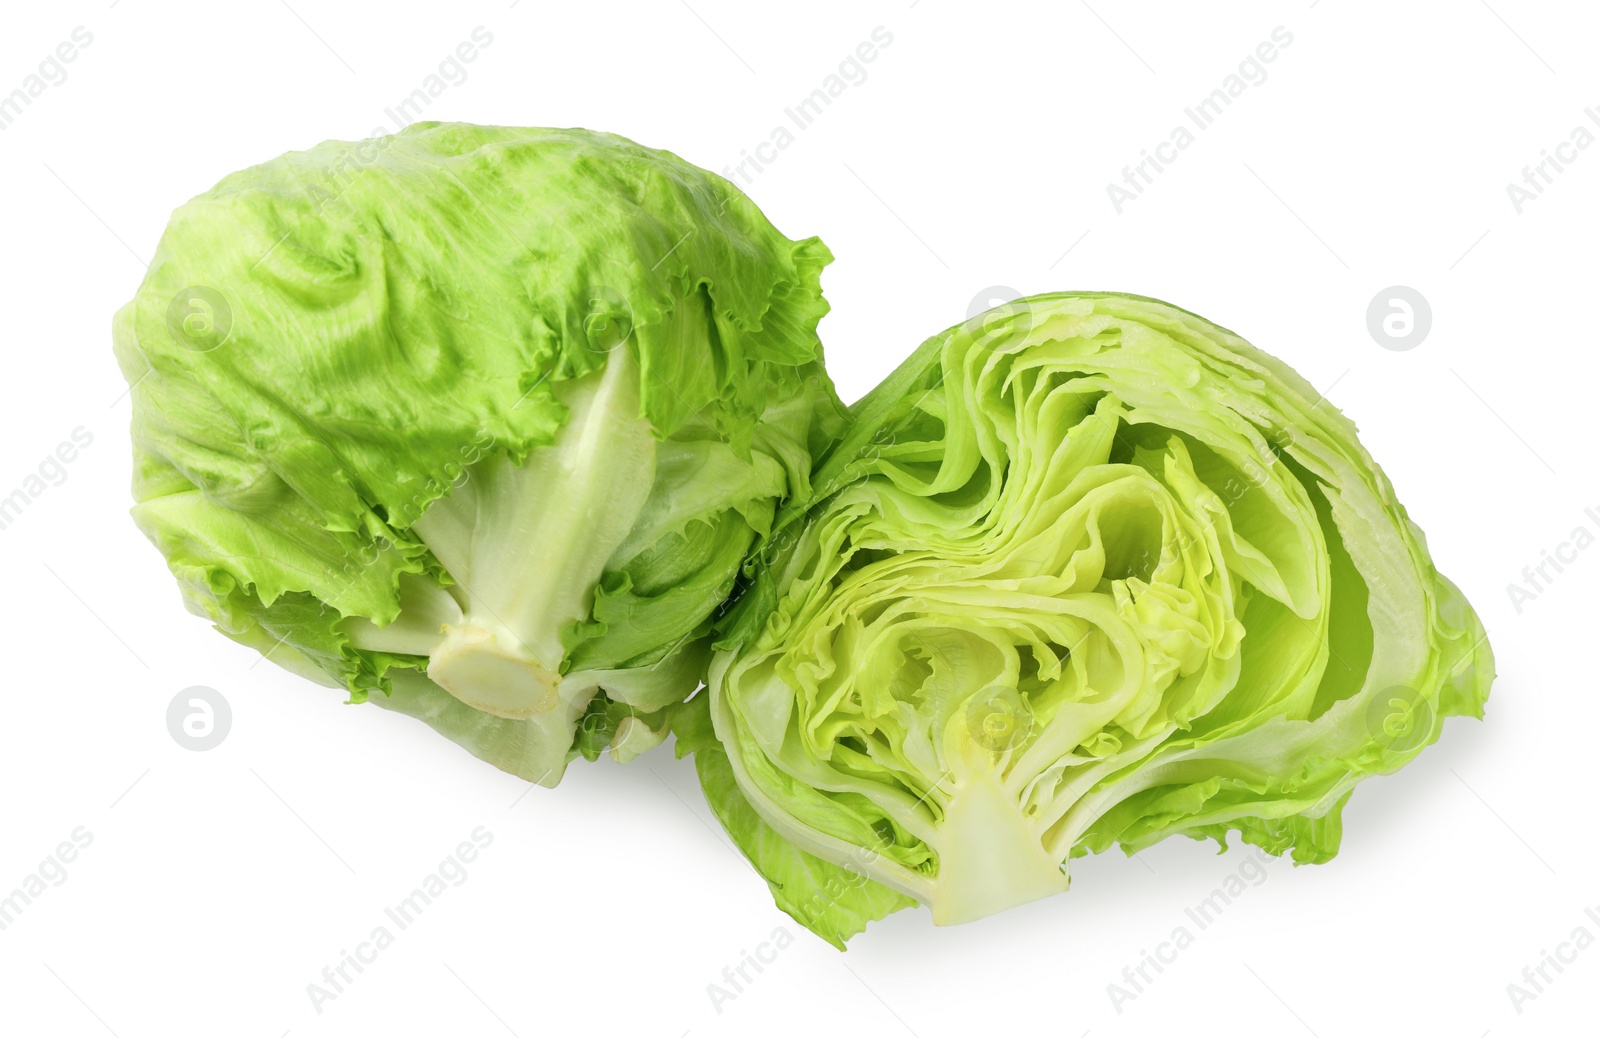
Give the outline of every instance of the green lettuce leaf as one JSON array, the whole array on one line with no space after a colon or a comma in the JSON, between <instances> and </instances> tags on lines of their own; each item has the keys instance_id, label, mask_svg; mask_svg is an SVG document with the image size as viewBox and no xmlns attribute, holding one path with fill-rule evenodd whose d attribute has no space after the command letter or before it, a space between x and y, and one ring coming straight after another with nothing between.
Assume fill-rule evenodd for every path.
<instances>
[{"instance_id":1,"label":"green lettuce leaf","mask_svg":"<svg viewBox=\"0 0 1600 1038\"><path fill-rule=\"evenodd\" d=\"M857 859L840 865L803 851L769 826L742 795L726 753L713 734L706 695L700 695L674 710L671 725L678 757L693 754L697 774L711 809L732 840L766 882L778 907L812 932L842 951L848 939L866 928L867 924L916 903L913 899L868 877L860 866L872 860L873 850L864 847Z\"/></svg>"}]
</instances>

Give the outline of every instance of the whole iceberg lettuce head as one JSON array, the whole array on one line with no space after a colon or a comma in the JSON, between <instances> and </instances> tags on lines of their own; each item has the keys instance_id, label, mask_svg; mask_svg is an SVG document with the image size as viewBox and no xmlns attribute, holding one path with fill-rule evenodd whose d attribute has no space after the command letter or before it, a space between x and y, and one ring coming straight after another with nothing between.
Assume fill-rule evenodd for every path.
<instances>
[{"instance_id":1,"label":"whole iceberg lettuce head","mask_svg":"<svg viewBox=\"0 0 1600 1038\"><path fill-rule=\"evenodd\" d=\"M1493 672L1489 646L1469 604L1433 566L1420 535L1345 418L1288 367L1206 320L1152 300L1110 294L1053 294L1015 302L935 337L857 406L851 429L815 475L816 505L779 531L735 611L709 677L709 719L685 716L681 729L714 807L789 912L837 944L875 917L918 900L938 923L960 923L1067 888L1069 859L1119 843L1130 854L1172 833L1224 841L1231 829L1265 850L1319 863L1337 851L1342 805L1362 777L1394 771L1436 738L1446 715L1480 715Z\"/></svg>"},{"instance_id":2,"label":"whole iceberg lettuce head","mask_svg":"<svg viewBox=\"0 0 1600 1038\"><path fill-rule=\"evenodd\" d=\"M832 258L819 240L788 241L732 185L669 154L591 132L426 123L381 140L327 144L234 174L175 213L138 295L116 319L116 354L132 387L136 522L165 555L191 609L279 664L418 717L503 769L552 786L574 755L630 757L663 735L661 712L695 689L707 656L706 633L748 550L768 533L778 502L807 490L813 455L836 435L844 415L821 364L819 271Z\"/></svg>"}]
</instances>

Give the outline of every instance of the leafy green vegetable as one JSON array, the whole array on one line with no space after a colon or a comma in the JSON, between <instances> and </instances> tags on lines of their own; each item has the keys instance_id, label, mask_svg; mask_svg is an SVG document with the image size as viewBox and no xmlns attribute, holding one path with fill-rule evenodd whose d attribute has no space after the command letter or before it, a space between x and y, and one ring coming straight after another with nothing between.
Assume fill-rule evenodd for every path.
<instances>
[{"instance_id":1,"label":"leafy green vegetable","mask_svg":"<svg viewBox=\"0 0 1600 1038\"><path fill-rule=\"evenodd\" d=\"M692 753L701 785L714 814L749 861L756 863L780 909L842 951L848 938L863 930L866 923L917 903L912 898L870 879L864 869L877 854L871 847L860 848L841 866L808 853L783 838L764 822L739 790L727 755L712 732L707 696L701 695L673 711L671 725L678 757Z\"/></svg>"},{"instance_id":2,"label":"leafy green vegetable","mask_svg":"<svg viewBox=\"0 0 1600 1038\"><path fill-rule=\"evenodd\" d=\"M839 433L845 417L821 364L819 271L832 257L819 240L788 241L732 185L669 154L596 132L420 123L389 139L325 144L232 175L176 212L138 295L116 318L116 353L133 390L136 522L165 555L191 609L282 665L420 718L498 767L552 786L575 755L630 757L665 735L666 709L692 693L703 673L710 622L783 499L808 492L813 458Z\"/></svg>"},{"instance_id":3,"label":"leafy green vegetable","mask_svg":"<svg viewBox=\"0 0 1600 1038\"><path fill-rule=\"evenodd\" d=\"M1435 570L1422 539L1348 421L1288 367L1220 327L1157 301L1111 294L1049 294L1013 303L934 337L853 409L853 425L815 473L812 507L791 507L724 628L707 684L716 744L698 742L707 797L794 916L834 943L911 898L929 905L936 923L962 923L1066 888L1069 858L1120 844L1129 854L1171 834L1224 841L1228 833L1299 862L1324 862L1338 850L1341 806L1362 777L1395 771L1437 738L1446 715L1480 716L1494 668L1482 626L1458 590ZM790 908L846 870L866 874L883 890L830 905L824 921ZM814 857L833 864L809 878L795 864Z\"/></svg>"}]
</instances>

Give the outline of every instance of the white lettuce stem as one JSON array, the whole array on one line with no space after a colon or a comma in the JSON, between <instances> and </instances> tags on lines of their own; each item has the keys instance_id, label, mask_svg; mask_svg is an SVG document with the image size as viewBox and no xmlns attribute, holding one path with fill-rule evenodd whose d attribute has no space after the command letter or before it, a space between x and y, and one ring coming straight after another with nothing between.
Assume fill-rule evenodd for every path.
<instances>
[{"instance_id":1,"label":"white lettuce stem","mask_svg":"<svg viewBox=\"0 0 1600 1038\"><path fill-rule=\"evenodd\" d=\"M605 564L637 521L654 479L656 442L649 423L640 416L639 369L627 346L612 351L603 370L555 385L555 393L570 411L553 444L533 450L520 467L499 456L474 468L465 484L431 507L414 526L457 585L452 589L464 615L460 623L443 625L443 640L432 649L428 677L470 706L500 717L525 718L556 708L563 659L562 630L587 616Z\"/></svg>"},{"instance_id":2,"label":"white lettuce stem","mask_svg":"<svg viewBox=\"0 0 1600 1038\"><path fill-rule=\"evenodd\" d=\"M1017 797L1007 791L1002 778L1012 750L990 748L973 737L966 716L957 715L945 729L944 746L951 782L934 845L940 858L929 903L936 925L952 925L970 921L1068 889L1068 880L1059 858L1054 858L1042 847L1040 826L1024 814Z\"/></svg>"}]
</instances>

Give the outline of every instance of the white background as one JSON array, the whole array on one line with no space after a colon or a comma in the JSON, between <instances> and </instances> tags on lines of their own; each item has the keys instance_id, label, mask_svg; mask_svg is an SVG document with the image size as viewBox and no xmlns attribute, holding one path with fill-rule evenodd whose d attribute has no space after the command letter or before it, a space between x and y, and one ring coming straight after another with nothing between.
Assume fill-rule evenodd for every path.
<instances>
[{"instance_id":1,"label":"white background","mask_svg":"<svg viewBox=\"0 0 1600 1038\"><path fill-rule=\"evenodd\" d=\"M0 777L0 894L21 882L79 825L94 841L0 937L0 1032L22 1035L547 1035L587 1028L614 1035L967 1034L1570 1035L1594 1029L1600 946L1587 949L1518 1013L1506 988L1580 926L1600 938L1594 802L1595 646L1600 551L1587 551L1518 611L1506 588L1594 519L1595 249L1600 146L1586 151L1518 214L1505 190L1600 105L1595 16L1576 3L1321 3L969 5L933 0L833 4L460 2L448 4L92 2L10 6L0 33L0 94L9 93L80 25L94 41L0 136L5 359L0 497L81 425L94 441L0 538L6 654ZM936 929L920 909L873 926L842 956L787 919L713 824L689 765L662 747L631 767L574 765L559 791L531 791L409 719L367 708L273 668L184 613L162 561L128 521L128 406L110 348L110 314L133 294L170 211L230 171L327 138L364 138L478 25L494 40L427 112L430 118L612 130L719 171L759 143L879 25L894 37L855 83L745 187L789 236L821 235L840 258L826 273L828 364L847 400L868 389L923 337L961 319L984 289L1122 289L1167 299L1232 328L1293 364L1357 422L1448 573L1488 624L1500 669L1486 723L1455 719L1411 768L1360 787L1345 812L1345 848L1331 865L1297 869L1278 862L1135 999L1115 1009L1107 991L1245 859L1185 841L1078 862L1071 893L960 928ZM319 1015L306 990L478 825L494 836L471 870ZM1105 191L1281 24L1293 44L1119 216ZM192 753L167 734L166 704L188 685L215 687L233 706L232 733L216 750ZM1381 348L1367 332L1368 302L1395 284L1414 287L1432 303L1432 332L1409 352ZM733 1001L714 1007L707 987L780 928L794 939Z\"/></svg>"}]
</instances>

